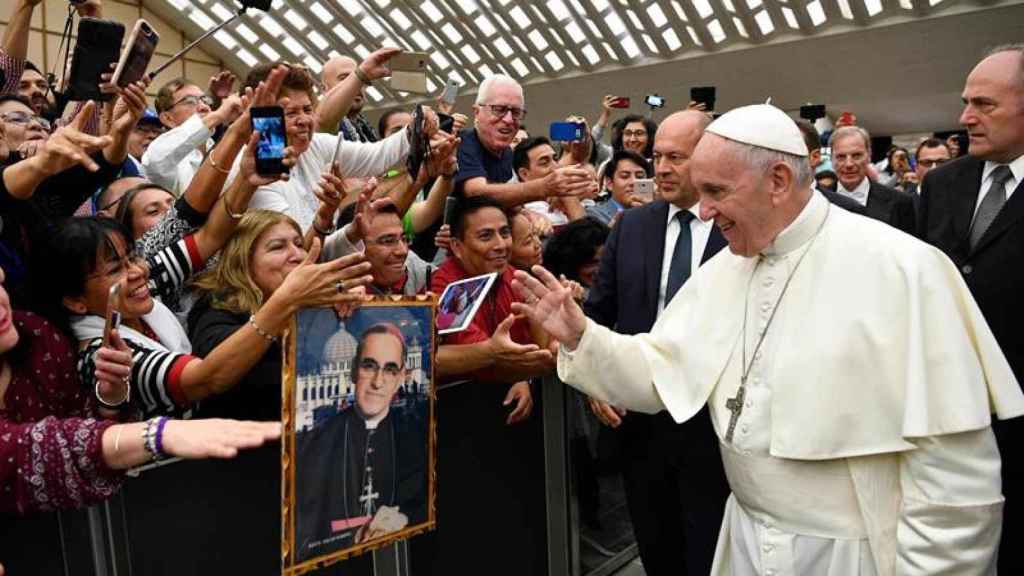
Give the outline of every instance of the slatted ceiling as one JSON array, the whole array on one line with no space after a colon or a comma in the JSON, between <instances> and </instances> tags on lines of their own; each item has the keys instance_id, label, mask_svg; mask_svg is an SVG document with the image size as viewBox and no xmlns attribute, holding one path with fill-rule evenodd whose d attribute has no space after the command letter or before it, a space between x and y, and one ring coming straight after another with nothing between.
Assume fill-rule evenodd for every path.
<instances>
[{"instance_id":1,"label":"slatted ceiling","mask_svg":"<svg viewBox=\"0 0 1024 576\"><path fill-rule=\"evenodd\" d=\"M427 84L437 91L451 75L471 90L491 73L503 72L523 81L542 81L571 73L583 73L658 62L716 50L731 44L759 44L782 34L813 35L834 23L868 26L881 19L898 14L924 16L958 0L418 0L275 0L271 12L250 11L240 22L215 35L207 49L244 70L264 60L279 59L301 62L318 74L324 61L339 53L359 60L385 44L431 53ZM229 0L145 0L182 13L181 24L192 36L232 16L237 8ZM386 81L377 83L368 96L374 105L388 106L420 99L419 95L391 91Z\"/></svg>"}]
</instances>

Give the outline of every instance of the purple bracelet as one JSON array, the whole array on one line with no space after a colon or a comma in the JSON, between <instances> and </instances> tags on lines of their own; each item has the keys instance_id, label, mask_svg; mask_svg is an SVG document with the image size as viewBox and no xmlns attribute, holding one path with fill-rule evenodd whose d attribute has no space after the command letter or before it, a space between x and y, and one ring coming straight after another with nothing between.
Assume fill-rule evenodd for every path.
<instances>
[{"instance_id":1,"label":"purple bracelet","mask_svg":"<svg viewBox=\"0 0 1024 576\"><path fill-rule=\"evenodd\" d=\"M160 417L157 424L157 428L155 436L155 459L159 460L164 458L167 456L163 449L162 438L165 425L169 419L168 417Z\"/></svg>"}]
</instances>

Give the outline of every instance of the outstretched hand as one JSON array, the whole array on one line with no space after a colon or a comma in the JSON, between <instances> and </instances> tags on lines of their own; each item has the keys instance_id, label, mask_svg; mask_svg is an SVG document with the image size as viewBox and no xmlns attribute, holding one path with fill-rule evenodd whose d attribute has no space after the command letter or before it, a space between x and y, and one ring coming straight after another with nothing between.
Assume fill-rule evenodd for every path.
<instances>
[{"instance_id":1,"label":"outstretched hand","mask_svg":"<svg viewBox=\"0 0 1024 576\"><path fill-rule=\"evenodd\" d=\"M277 422L258 422L217 419L205 420L170 420L164 425L163 446L167 454L188 459L217 458L233 458L240 449L253 448L263 445L267 441L278 439L281 433L281 424Z\"/></svg>"},{"instance_id":2,"label":"outstretched hand","mask_svg":"<svg viewBox=\"0 0 1024 576\"><path fill-rule=\"evenodd\" d=\"M511 304L514 313L524 315L569 349L574 350L578 345L586 328L586 319L581 308L574 300L572 291L563 285L551 273L541 266L537 265L532 268L533 275L521 270L515 272L513 287L524 301Z\"/></svg>"},{"instance_id":3,"label":"outstretched hand","mask_svg":"<svg viewBox=\"0 0 1024 576\"><path fill-rule=\"evenodd\" d=\"M99 170L99 165L89 156L94 152L107 146L113 141L109 135L100 137L88 135L85 131L85 126L94 113L96 105L94 101L88 101L79 111L69 124L57 130L46 142L42 149L35 157L39 159L45 174L56 174L75 165L80 164L93 173Z\"/></svg>"}]
</instances>

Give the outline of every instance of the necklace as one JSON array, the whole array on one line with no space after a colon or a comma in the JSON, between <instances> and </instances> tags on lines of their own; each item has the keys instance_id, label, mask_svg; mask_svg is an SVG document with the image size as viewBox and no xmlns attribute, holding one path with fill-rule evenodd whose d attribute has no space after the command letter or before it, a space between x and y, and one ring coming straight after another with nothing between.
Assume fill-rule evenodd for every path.
<instances>
[{"instance_id":1,"label":"necklace","mask_svg":"<svg viewBox=\"0 0 1024 576\"><path fill-rule=\"evenodd\" d=\"M746 352L747 312L751 284L760 264L759 260L748 282L744 304L743 325L741 338L742 358L741 364L743 371L740 384L734 397L726 399L726 407L731 413L725 439L725 443L732 443L735 427L742 412L745 398L747 380L762 344L775 317L782 299L786 292L799 267L821 233L830 213L830 204L826 209L826 214L807 246L801 254L787 278L769 316L764 328L760 333L748 364Z\"/></svg>"}]
</instances>

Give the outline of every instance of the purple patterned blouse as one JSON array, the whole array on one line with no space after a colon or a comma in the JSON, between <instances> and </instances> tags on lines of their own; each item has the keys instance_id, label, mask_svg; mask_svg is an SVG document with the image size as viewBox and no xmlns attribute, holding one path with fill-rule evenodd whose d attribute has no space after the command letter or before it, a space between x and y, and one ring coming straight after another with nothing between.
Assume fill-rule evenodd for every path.
<instances>
[{"instance_id":1,"label":"purple patterned blouse","mask_svg":"<svg viewBox=\"0 0 1024 576\"><path fill-rule=\"evenodd\" d=\"M67 338L46 321L30 313L14 311L13 317L20 339L15 349L5 354L5 360L11 365L12 375L0 413L0 513L28 514L33 512L86 506L110 497L121 484L122 475L107 466L102 456L102 434L116 422L96 419L92 397L82 388L76 369L76 354Z\"/></svg>"}]
</instances>

